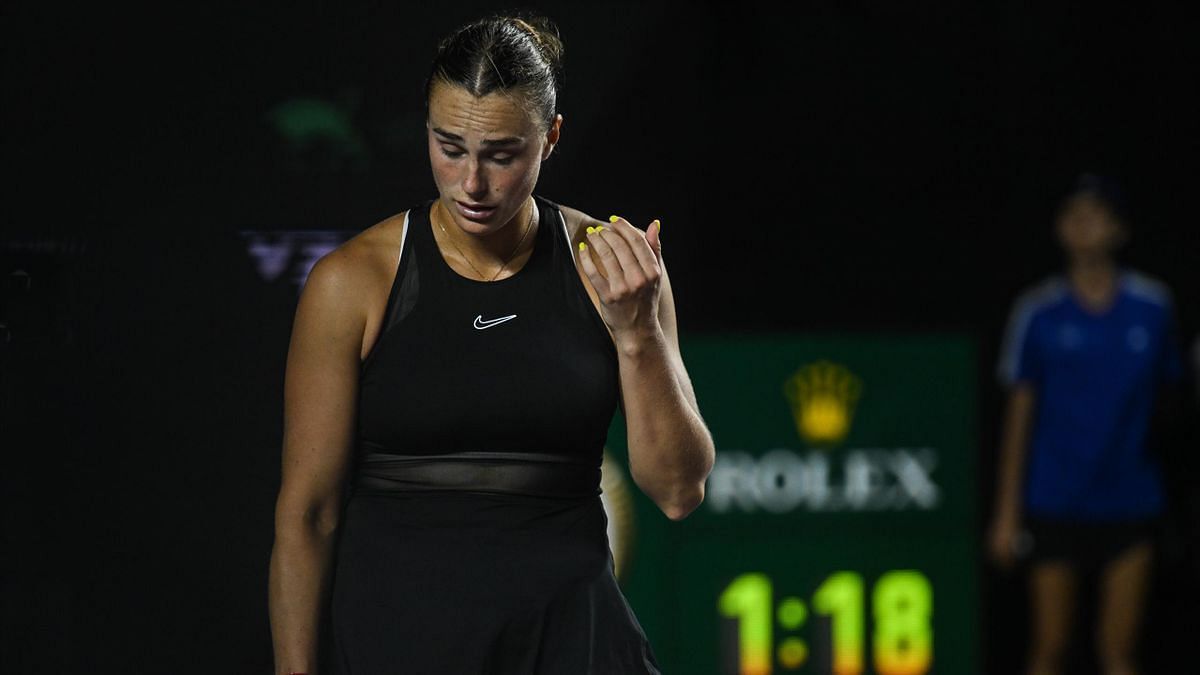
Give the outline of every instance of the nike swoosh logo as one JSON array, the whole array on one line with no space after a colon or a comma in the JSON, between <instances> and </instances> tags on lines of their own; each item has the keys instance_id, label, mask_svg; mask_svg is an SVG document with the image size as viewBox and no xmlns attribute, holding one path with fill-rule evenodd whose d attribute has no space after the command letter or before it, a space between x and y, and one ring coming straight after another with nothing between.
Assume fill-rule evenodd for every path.
<instances>
[{"instance_id":1,"label":"nike swoosh logo","mask_svg":"<svg viewBox=\"0 0 1200 675\"><path fill-rule=\"evenodd\" d=\"M474 322L474 327L480 330L492 327L499 324L515 318L517 315L513 315L487 320L483 320L481 315L477 316Z\"/></svg>"}]
</instances>

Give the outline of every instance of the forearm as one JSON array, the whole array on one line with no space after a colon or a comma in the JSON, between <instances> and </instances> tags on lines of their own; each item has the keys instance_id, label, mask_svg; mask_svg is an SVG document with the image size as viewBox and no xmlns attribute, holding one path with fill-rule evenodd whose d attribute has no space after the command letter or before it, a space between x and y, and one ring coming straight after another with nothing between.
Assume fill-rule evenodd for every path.
<instances>
[{"instance_id":1,"label":"forearm","mask_svg":"<svg viewBox=\"0 0 1200 675\"><path fill-rule=\"evenodd\" d=\"M1021 496L1029 433L1033 411L1033 396L1031 391L1024 389L1014 393L1010 399L1004 422L1004 429L1001 442L996 500L996 516L1006 518L1019 519L1021 515Z\"/></svg>"},{"instance_id":2,"label":"forearm","mask_svg":"<svg viewBox=\"0 0 1200 675\"><path fill-rule=\"evenodd\" d=\"M278 525L270 562L269 579L269 613L277 674L300 672L316 675L319 627L324 600L329 589L336 529L324 529L313 523L286 521Z\"/></svg>"},{"instance_id":3,"label":"forearm","mask_svg":"<svg viewBox=\"0 0 1200 675\"><path fill-rule=\"evenodd\" d=\"M995 514L1000 517L1019 519L1021 515L1021 486L1024 467L1025 448L1023 441L1013 438L1006 438L1002 445L995 505Z\"/></svg>"},{"instance_id":4,"label":"forearm","mask_svg":"<svg viewBox=\"0 0 1200 675\"><path fill-rule=\"evenodd\" d=\"M682 364L672 360L662 330L618 342L620 374L628 439L630 470L635 482L670 518L683 518L698 505L703 497L703 485L714 463L715 451L711 435L685 389L686 375Z\"/></svg>"}]
</instances>

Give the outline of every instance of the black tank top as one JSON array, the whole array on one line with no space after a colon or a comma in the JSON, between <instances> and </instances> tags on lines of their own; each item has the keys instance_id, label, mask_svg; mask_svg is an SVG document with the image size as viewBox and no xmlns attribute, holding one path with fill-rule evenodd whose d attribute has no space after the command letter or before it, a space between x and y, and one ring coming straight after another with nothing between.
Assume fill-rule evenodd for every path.
<instances>
[{"instance_id":1,"label":"black tank top","mask_svg":"<svg viewBox=\"0 0 1200 675\"><path fill-rule=\"evenodd\" d=\"M557 204L535 195L540 214L533 249L524 266L511 276L490 283L458 275L445 261L434 239L429 215L434 199L408 211L397 273L389 294L379 337L361 366L358 412L358 455L435 455L453 453L478 453L554 455L568 461L599 468L603 448L619 396L619 370L615 346L578 273L564 218Z\"/></svg>"}]
</instances>

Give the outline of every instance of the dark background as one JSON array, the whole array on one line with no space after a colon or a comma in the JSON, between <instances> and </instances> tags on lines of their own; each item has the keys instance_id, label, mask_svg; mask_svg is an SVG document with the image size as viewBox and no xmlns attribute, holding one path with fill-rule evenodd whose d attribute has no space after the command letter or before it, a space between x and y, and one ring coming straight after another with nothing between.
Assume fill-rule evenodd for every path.
<instances>
[{"instance_id":1,"label":"dark background","mask_svg":"<svg viewBox=\"0 0 1200 675\"><path fill-rule=\"evenodd\" d=\"M271 661L265 592L282 424L282 378L297 287L288 279L261 280L239 230L338 230L351 234L435 194L424 138L423 83L439 37L497 4L461 3L172 4L157 8L6 3L2 11L4 192L0 207L4 285L0 362L3 462L3 672L268 672ZM681 331L959 331L975 337L980 354L980 504L990 505L1001 393L991 377L1001 331L1014 294L1062 266L1050 229L1055 204L1078 172L1089 168L1121 179L1131 200L1135 231L1123 259L1172 286L1187 346L1200 323L1200 247L1194 220L1200 59L1195 22L1179 5L1133 4L1117 9L1039 3L805 3L784 13L770 4L743 2L709 10L682 4L535 5L559 23L566 47L562 140L544 169L536 192L602 218L616 212L640 226L661 217ZM1173 672L1193 654L1191 619L1200 603L1196 438L1185 418L1163 443L1173 501L1150 608L1144 650L1152 672ZM980 558L986 672L1014 672L1022 659L1027 627L1023 577L997 574ZM271 121L276 106L296 98L324 99L353 124L359 147L289 144ZM1085 623L1076 666L1089 668Z\"/></svg>"}]
</instances>

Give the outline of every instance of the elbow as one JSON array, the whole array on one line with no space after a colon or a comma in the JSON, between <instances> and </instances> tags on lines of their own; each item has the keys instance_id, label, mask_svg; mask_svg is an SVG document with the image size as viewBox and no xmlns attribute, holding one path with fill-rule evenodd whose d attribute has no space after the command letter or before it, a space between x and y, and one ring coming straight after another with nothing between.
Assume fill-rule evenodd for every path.
<instances>
[{"instance_id":1,"label":"elbow","mask_svg":"<svg viewBox=\"0 0 1200 675\"><path fill-rule=\"evenodd\" d=\"M644 490L654 501L668 518L674 521L682 520L699 507L704 499L706 481L715 463L715 450L710 440L700 461L694 464L685 472L676 474L665 486L661 483L653 490ZM641 483L635 475L635 482Z\"/></svg>"},{"instance_id":2,"label":"elbow","mask_svg":"<svg viewBox=\"0 0 1200 675\"><path fill-rule=\"evenodd\" d=\"M323 537L331 537L335 535L340 527L341 515L340 510L334 507L319 510L315 515L310 516L307 521L311 526L313 531Z\"/></svg>"},{"instance_id":3,"label":"elbow","mask_svg":"<svg viewBox=\"0 0 1200 675\"><path fill-rule=\"evenodd\" d=\"M658 503L660 509L671 521L681 521L699 507L704 498L704 483L700 482L678 491L669 499Z\"/></svg>"},{"instance_id":4,"label":"elbow","mask_svg":"<svg viewBox=\"0 0 1200 675\"><path fill-rule=\"evenodd\" d=\"M341 516L339 505L334 498L328 499L292 500L281 499L276 509L275 520L277 536L289 537L294 536L315 535L322 538L328 538L336 534L340 524Z\"/></svg>"},{"instance_id":5,"label":"elbow","mask_svg":"<svg viewBox=\"0 0 1200 675\"><path fill-rule=\"evenodd\" d=\"M632 475L634 482L646 496L650 498L669 519L676 521L682 520L702 503L704 496L704 477L698 480L677 475L668 480L660 476L653 480L644 474L633 471Z\"/></svg>"}]
</instances>

